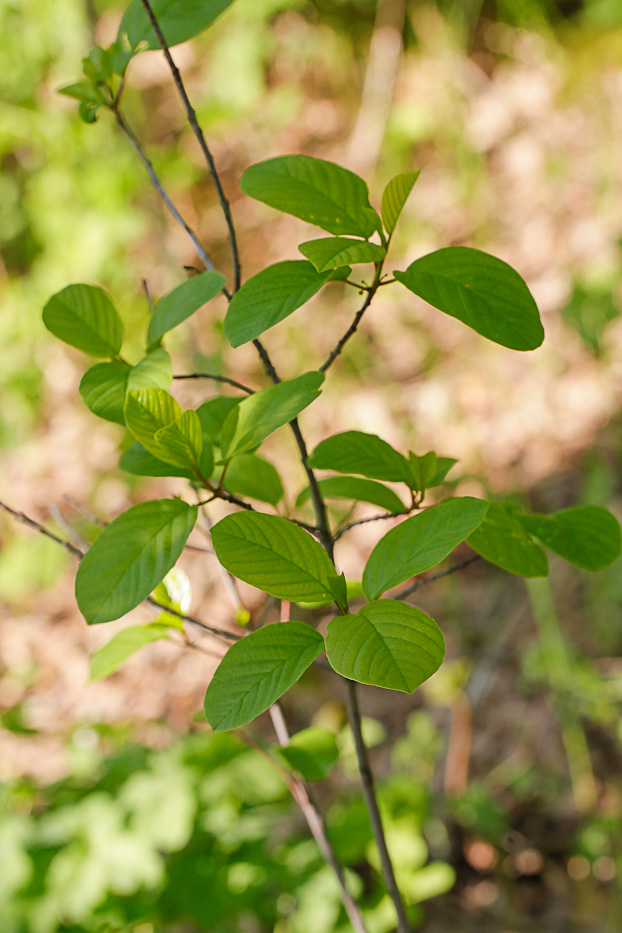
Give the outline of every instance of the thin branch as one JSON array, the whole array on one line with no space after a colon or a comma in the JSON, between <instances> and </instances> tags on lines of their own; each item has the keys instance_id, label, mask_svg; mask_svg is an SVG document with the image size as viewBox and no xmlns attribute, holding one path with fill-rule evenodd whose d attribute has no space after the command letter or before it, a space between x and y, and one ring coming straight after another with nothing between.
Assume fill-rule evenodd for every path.
<instances>
[{"instance_id":1,"label":"thin branch","mask_svg":"<svg viewBox=\"0 0 622 933\"><path fill-rule=\"evenodd\" d=\"M405 599L420 588L437 580L450 575L481 559L480 555L473 555L460 562L444 570L426 576L419 579L395 596L391 598L401 600Z\"/></svg>"},{"instance_id":2,"label":"thin branch","mask_svg":"<svg viewBox=\"0 0 622 933\"><path fill-rule=\"evenodd\" d=\"M0 507L9 514L17 521L29 527L40 534L52 540L64 548L80 560L84 557L85 552L76 547L71 543L59 537L47 529L41 524L23 513L13 509L5 503L0 501ZM203 630L213 636L228 641L238 641L242 636L212 627L196 617L181 613L159 602L151 597L148 597L145 602Z\"/></svg>"},{"instance_id":3,"label":"thin branch","mask_svg":"<svg viewBox=\"0 0 622 933\"><path fill-rule=\"evenodd\" d=\"M345 345L357 330L360 323L365 313L370 306L379 284L377 279L371 287L370 287L363 305L357 313L350 326L337 343L325 361L318 369L322 372L326 372L341 353Z\"/></svg>"},{"instance_id":4,"label":"thin branch","mask_svg":"<svg viewBox=\"0 0 622 933\"><path fill-rule=\"evenodd\" d=\"M168 64L176 87L185 110L189 124L198 142L207 164L227 226L234 271L234 284L233 293L239 289L241 278L241 269L235 229L229 203L224 192L214 160L192 106L179 71L173 59L168 45L159 23L148 0L141 0L156 35Z\"/></svg>"},{"instance_id":5,"label":"thin branch","mask_svg":"<svg viewBox=\"0 0 622 933\"><path fill-rule=\"evenodd\" d=\"M354 681L344 678L345 683L349 718L354 738L359 770L367 807L376 844L378 848L383 877L389 894L395 906L398 919L397 930L401 933L411 933L404 903L396 881L392 863L387 846L376 794L374 780L369 761L368 752L362 734L361 715Z\"/></svg>"},{"instance_id":6,"label":"thin branch","mask_svg":"<svg viewBox=\"0 0 622 933\"><path fill-rule=\"evenodd\" d=\"M334 535L334 540L336 541L353 528L368 523L395 518L410 514L413 509L406 509L398 511L385 513L353 521L337 530Z\"/></svg>"},{"instance_id":7,"label":"thin branch","mask_svg":"<svg viewBox=\"0 0 622 933\"><path fill-rule=\"evenodd\" d=\"M190 374L184 374L174 375L172 379L179 380L187 380L206 379L215 381L220 383L227 384L239 389L249 395L255 394L255 391L247 386L229 377L208 373L192 373Z\"/></svg>"}]
</instances>

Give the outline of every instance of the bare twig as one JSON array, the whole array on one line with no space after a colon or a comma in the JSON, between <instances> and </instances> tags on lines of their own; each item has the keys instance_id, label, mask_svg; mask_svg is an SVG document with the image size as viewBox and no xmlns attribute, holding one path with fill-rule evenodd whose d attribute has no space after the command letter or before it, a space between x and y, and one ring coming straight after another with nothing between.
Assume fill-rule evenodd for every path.
<instances>
[{"instance_id":1,"label":"bare twig","mask_svg":"<svg viewBox=\"0 0 622 933\"><path fill-rule=\"evenodd\" d=\"M426 576L419 579L392 598L399 600L405 599L420 588L437 580L452 574L481 559L479 555L473 555L460 562L444 570Z\"/></svg>"},{"instance_id":2,"label":"bare twig","mask_svg":"<svg viewBox=\"0 0 622 933\"><path fill-rule=\"evenodd\" d=\"M374 282L369 288L364 303L354 318L350 326L337 343L325 361L318 369L322 372L326 372L341 353L345 345L357 330L360 323L365 313L369 307L379 286L379 281L380 267L378 267L376 278Z\"/></svg>"},{"instance_id":3,"label":"bare twig","mask_svg":"<svg viewBox=\"0 0 622 933\"><path fill-rule=\"evenodd\" d=\"M349 719L354 738L359 770L367 807L375 840L378 848L383 877L389 894L395 906L398 919L398 933L411 933L404 903L396 881L392 863L388 850L377 799L373 775L370 766L367 748L363 739L360 710L359 708L355 682L343 677L345 682Z\"/></svg>"},{"instance_id":4,"label":"bare twig","mask_svg":"<svg viewBox=\"0 0 622 933\"><path fill-rule=\"evenodd\" d=\"M168 45L159 23L148 0L141 1L154 30L172 74L173 79L185 110L188 122L198 142L207 164L227 226L229 242L232 256L234 275L234 293L240 287L241 269L235 229L229 203L224 192L214 160L192 106L179 71L173 59Z\"/></svg>"},{"instance_id":5,"label":"bare twig","mask_svg":"<svg viewBox=\"0 0 622 933\"><path fill-rule=\"evenodd\" d=\"M229 377L208 373L193 373L189 374L184 374L174 375L172 379L179 380L189 380L206 379L229 385L239 389L249 395L255 394L253 393L256 391L239 382Z\"/></svg>"},{"instance_id":6,"label":"bare twig","mask_svg":"<svg viewBox=\"0 0 622 933\"><path fill-rule=\"evenodd\" d=\"M398 511L385 513L361 519L351 522L337 530L334 535L334 540L336 541L349 531L355 527L365 524L378 521L392 519L410 514L413 509L405 509Z\"/></svg>"}]
</instances>

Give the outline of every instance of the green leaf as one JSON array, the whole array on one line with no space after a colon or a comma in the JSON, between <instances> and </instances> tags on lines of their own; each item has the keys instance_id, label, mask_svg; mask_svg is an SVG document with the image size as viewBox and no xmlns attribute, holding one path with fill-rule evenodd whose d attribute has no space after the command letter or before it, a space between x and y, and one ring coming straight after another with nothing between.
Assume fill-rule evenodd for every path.
<instances>
[{"instance_id":1,"label":"green leaf","mask_svg":"<svg viewBox=\"0 0 622 933\"><path fill-rule=\"evenodd\" d=\"M351 264L382 262L386 255L386 251L384 247L373 243L345 237L328 237L305 242L299 245L300 252L310 260L320 274L324 272Z\"/></svg>"},{"instance_id":2,"label":"green leaf","mask_svg":"<svg viewBox=\"0 0 622 933\"><path fill-rule=\"evenodd\" d=\"M200 421L195 411L189 409L173 422L157 431L153 439L155 447L160 451L159 455L162 460L183 468L198 468L203 448L203 442Z\"/></svg>"},{"instance_id":3,"label":"green leaf","mask_svg":"<svg viewBox=\"0 0 622 933\"><path fill-rule=\"evenodd\" d=\"M500 503L491 503L483 521L467 539L467 543L486 560L510 572L527 578L547 576L549 571L546 554L533 540L515 513Z\"/></svg>"},{"instance_id":4,"label":"green leaf","mask_svg":"<svg viewBox=\"0 0 622 933\"><path fill-rule=\"evenodd\" d=\"M92 681L109 677L118 670L129 657L146 644L159 640L170 638L170 628L160 623L153 623L145 625L131 626L118 633L106 644L92 654L90 660L90 680Z\"/></svg>"},{"instance_id":5,"label":"green leaf","mask_svg":"<svg viewBox=\"0 0 622 933\"><path fill-rule=\"evenodd\" d=\"M99 105L104 103L105 99L104 95L100 89L90 81L81 81L58 88L58 93L79 101L84 101L91 104Z\"/></svg>"},{"instance_id":6,"label":"green leaf","mask_svg":"<svg viewBox=\"0 0 622 933\"><path fill-rule=\"evenodd\" d=\"M308 464L316 469L329 469L342 473L357 473L370 478L392 482L409 482L411 478L407 459L378 436L357 431L349 431L330 437L318 445L309 457Z\"/></svg>"},{"instance_id":7,"label":"green leaf","mask_svg":"<svg viewBox=\"0 0 622 933\"><path fill-rule=\"evenodd\" d=\"M222 429L221 440L223 455L227 460L235 455L254 450L270 435L281 426L290 422L319 396L324 374L317 371L311 371L291 380L269 387L241 400L237 406L229 413Z\"/></svg>"},{"instance_id":8,"label":"green leaf","mask_svg":"<svg viewBox=\"0 0 622 933\"><path fill-rule=\"evenodd\" d=\"M411 488L418 492L422 492L426 490L436 475L438 458L434 452L429 452L425 455L417 456L411 451L409 454L409 465L412 478Z\"/></svg>"},{"instance_id":9,"label":"green leaf","mask_svg":"<svg viewBox=\"0 0 622 933\"><path fill-rule=\"evenodd\" d=\"M148 328L147 339L150 345L157 343L166 333L176 327L201 308L205 304L221 293L226 284L226 277L221 273L214 271L207 271L187 280L159 300L154 307Z\"/></svg>"},{"instance_id":10,"label":"green leaf","mask_svg":"<svg viewBox=\"0 0 622 933\"><path fill-rule=\"evenodd\" d=\"M144 358L133 367L128 379L127 391L136 391L151 388L168 389L173 379L171 358L167 351L160 347L148 352Z\"/></svg>"},{"instance_id":11,"label":"green leaf","mask_svg":"<svg viewBox=\"0 0 622 933\"><path fill-rule=\"evenodd\" d=\"M326 639L327 657L332 667L343 676L358 682L409 693L413 692L439 668L445 656L445 643L442 633L434 621L423 612L405 603L394 600L375 600L363 607L357 614L337 617L329 624Z\"/></svg>"},{"instance_id":12,"label":"green leaf","mask_svg":"<svg viewBox=\"0 0 622 933\"><path fill-rule=\"evenodd\" d=\"M606 568L620 556L622 549L622 540L619 522L608 510L600 506L586 505L560 511L548 515L532 514L519 514L519 519L531 534L535 535L547 547L569 562L586 570L597 571Z\"/></svg>"},{"instance_id":13,"label":"green leaf","mask_svg":"<svg viewBox=\"0 0 622 933\"><path fill-rule=\"evenodd\" d=\"M85 403L92 412L101 418L124 426L124 406L127 383L131 367L125 362L116 360L97 364L86 371L80 383L79 391Z\"/></svg>"},{"instance_id":14,"label":"green leaf","mask_svg":"<svg viewBox=\"0 0 622 933\"><path fill-rule=\"evenodd\" d=\"M201 423L203 435L209 439L215 446L220 446L220 438L223 426L227 417L232 410L242 401L242 397L218 396L202 404L197 410L197 414Z\"/></svg>"},{"instance_id":15,"label":"green leaf","mask_svg":"<svg viewBox=\"0 0 622 933\"><path fill-rule=\"evenodd\" d=\"M503 346L520 351L533 350L540 346L545 336L536 304L525 282L515 270L503 261L477 249L462 247L447 247L414 261L405 272L395 271L395 278L411 291L438 309L461 321L481 335Z\"/></svg>"},{"instance_id":16,"label":"green leaf","mask_svg":"<svg viewBox=\"0 0 622 933\"><path fill-rule=\"evenodd\" d=\"M321 781L329 777L331 770L339 755L339 748L334 734L326 729L318 727L310 727L299 732L294 735L287 746L273 746L272 750L288 767L302 775L306 781Z\"/></svg>"},{"instance_id":17,"label":"green leaf","mask_svg":"<svg viewBox=\"0 0 622 933\"><path fill-rule=\"evenodd\" d=\"M142 476L157 477L182 477L191 480L195 478L194 474L191 470L176 467L163 461L156 457L136 442L120 456L119 467L130 474Z\"/></svg>"},{"instance_id":18,"label":"green leaf","mask_svg":"<svg viewBox=\"0 0 622 933\"><path fill-rule=\"evenodd\" d=\"M359 176L331 162L304 155L293 155L270 159L249 167L242 176L240 187L244 193L276 209L290 214L315 225L333 234L352 234L368 238L377 230L378 218L370 204L367 185Z\"/></svg>"},{"instance_id":19,"label":"green leaf","mask_svg":"<svg viewBox=\"0 0 622 933\"><path fill-rule=\"evenodd\" d=\"M404 206L420 174L420 170L408 173L399 174L389 181L383 193L381 209L381 214L385 229L390 237L394 231Z\"/></svg>"},{"instance_id":20,"label":"green leaf","mask_svg":"<svg viewBox=\"0 0 622 933\"><path fill-rule=\"evenodd\" d=\"M404 509L404 505L400 498L390 489L380 483L371 480L348 476L326 478L317 482L324 499L349 499L373 504L390 512L400 511ZM310 487L306 486L297 497L296 506L299 507L310 499L311 493Z\"/></svg>"},{"instance_id":21,"label":"green leaf","mask_svg":"<svg viewBox=\"0 0 622 933\"><path fill-rule=\"evenodd\" d=\"M271 327L283 320L311 299L331 277L328 273L320 275L309 262L302 260L280 262L270 266L247 281L233 296L225 317L225 333L232 347L237 347L256 338Z\"/></svg>"},{"instance_id":22,"label":"green leaf","mask_svg":"<svg viewBox=\"0 0 622 933\"><path fill-rule=\"evenodd\" d=\"M139 390L127 392L125 406L125 419L127 427L144 448L161 460L161 451L159 446L155 441L155 434L161 429L171 424L183 415L183 410L177 401L165 390L157 388L148 388Z\"/></svg>"},{"instance_id":23,"label":"green leaf","mask_svg":"<svg viewBox=\"0 0 622 933\"><path fill-rule=\"evenodd\" d=\"M230 463L225 474L224 488L232 493L276 505L283 498L284 491L279 474L273 465L261 457L251 454L243 454L235 457Z\"/></svg>"},{"instance_id":24,"label":"green leaf","mask_svg":"<svg viewBox=\"0 0 622 933\"><path fill-rule=\"evenodd\" d=\"M124 333L122 321L109 296L101 288L85 284L77 284L68 286L50 298L43 311L43 323L50 332L66 343L94 357L116 357L121 349Z\"/></svg>"},{"instance_id":25,"label":"green leaf","mask_svg":"<svg viewBox=\"0 0 622 933\"><path fill-rule=\"evenodd\" d=\"M285 518L256 512L241 512L225 517L212 528L212 542L219 561L234 576L278 598L291 601L305 600L314 601L332 597L331 582L337 576L334 566L319 543L304 530Z\"/></svg>"},{"instance_id":26,"label":"green leaf","mask_svg":"<svg viewBox=\"0 0 622 933\"><path fill-rule=\"evenodd\" d=\"M245 637L230 648L215 673L205 696L205 711L208 722L215 731L234 729L251 721L271 706L294 684L323 650L324 641L321 635L311 627L299 622L284 622L263 627Z\"/></svg>"},{"instance_id":27,"label":"green leaf","mask_svg":"<svg viewBox=\"0 0 622 933\"><path fill-rule=\"evenodd\" d=\"M436 464L436 471L429 481L428 488L431 488L442 483L450 470L458 461L454 458L442 457L437 457Z\"/></svg>"},{"instance_id":28,"label":"green leaf","mask_svg":"<svg viewBox=\"0 0 622 933\"><path fill-rule=\"evenodd\" d=\"M151 6L169 46L174 46L190 39L209 27L223 11L231 5L234 0L151 0ZM117 34L117 43L122 46L128 44L132 53L141 48L158 50L161 46L140 0L132 0L123 17Z\"/></svg>"},{"instance_id":29,"label":"green leaf","mask_svg":"<svg viewBox=\"0 0 622 933\"><path fill-rule=\"evenodd\" d=\"M149 500L132 507L118 517L104 529L80 562L76 579L76 597L80 610L89 624L105 622L120 618L147 598L179 558L196 521L197 509L179 500Z\"/></svg>"},{"instance_id":30,"label":"green leaf","mask_svg":"<svg viewBox=\"0 0 622 933\"><path fill-rule=\"evenodd\" d=\"M368 599L373 599L392 587L435 566L476 529L486 514L488 503L482 500L469 497L446 499L441 504L418 513L391 530L376 545L366 565L363 577L363 589Z\"/></svg>"}]
</instances>

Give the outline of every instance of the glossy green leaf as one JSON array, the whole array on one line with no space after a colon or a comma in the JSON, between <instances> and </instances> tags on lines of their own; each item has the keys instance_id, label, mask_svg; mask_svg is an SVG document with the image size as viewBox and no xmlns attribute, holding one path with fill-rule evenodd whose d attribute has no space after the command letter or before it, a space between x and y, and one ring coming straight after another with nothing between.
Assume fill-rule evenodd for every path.
<instances>
[{"instance_id":1,"label":"glossy green leaf","mask_svg":"<svg viewBox=\"0 0 622 933\"><path fill-rule=\"evenodd\" d=\"M283 496L284 492L279 473L273 465L264 459L254 454L242 454L234 458L228 466L223 487L232 493L276 505Z\"/></svg>"},{"instance_id":2,"label":"glossy green leaf","mask_svg":"<svg viewBox=\"0 0 622 933\"><path fill-rule=\"evenodd\" d=\"M547 576L549 571L546 554L534 541L514 512L500 503L491 503L481 524L467 539L468 544L486 560L510 572L527 578Z\"/></svg>"},{"instance_id":3,"label":"glossy green leaf","mask_svg":"<svg viewBox=\"0 0 622 933\"><path fill-rule=\"evenodd\" d=\"M404 510L404 505L400 498L390 489L380 483L371 480L348 476L340 476L319 480L318 485L324 499L347 499L370 503L391 512ZM296 506L298 507L310 500L311 494L310 487L306 486L297 497Z\"/></svg>"},{"instance_id":4,"label":"glossy green leaf","mask_svg":"<svg viewBox=\"0 0 622 933\"><path fill-rule=\"evenodd\" d=\"M253 632L232 646L217 669L207 691L205 699L205 713L210 726L217 731L234 729L251 721L271 706L294 684L323 650L324 641L321 635L311 627L299 622L285 622L266 626Z\"/></svg>"},{"instance_id":5,"label":"glossy green leaf","mask_svg":"<svg viewBox=\"0 0 622 933\"><path fill-rule=\"evenodd\" d=\"M370 204L367 185L359 176L331 162L304 155L292 155L270 159L249 167L242 176L240 187L244 193L276 209L290 214L315 225L333 234L351 234L368 238L377 230L378 219Z\"/></svg>"},{"instance_id":6,"label":"glossy green leaf","mask_svg":"<svg viewBox=\"0 0 622 933\"><path fill-rule=\"evenodd\" d=\"M220 446L220 438L223 426L229 413L242 401L242 397L218 396L202 404L197 410L197 414L201 423L203 435L209 439L215 446Z\"/></svg>"},{"instance_id":7,"label":"glossy green leaf","mask_svg":"<svg viewBox=\"0 0 622 933\"><path fill-rule=\"evenodd\" d=\"M182 468L198 468L203 448L203 442L200 421L195 411L189 409L173 422L157 431L153 439L155 447L159 452L160 459Z\"/></svg>"},{"instance_id":8,"label":"glossy green leaf","mask_svg":"<svg viewBox=\"0 0 622 933\"><path fill-rule=\"evenodd\" d=\"M235 455L254 450L270 435L281 426L288 423L319 396L325 374L315 371L311 371L289 381L285 381L255 393L241 400L237 406L231 410L224 424L221 435L221 442L223 455L227 460Z\"/></svg>"},{"instance_id":9,"label":"glossy green leaf","mask_svg":"<svg viewBox=\"0 0 622 933\"><path fill-rule=\"evenodd\" d=\"M348 265L373 262L374 263L380 262L386 257L386 250L381 246L373 243L345 237L330 237L308 241L300 244L299 250L313 265L320 273Z\"/></svg>"},{"instance_id":10,"label":"glossy green leaf","mask_svg":"<svg viewBox=\"0 0 622 933\"><path fill-rule=\"evenodd\" d=\"M155 441L155 434L161 429L172 423L182 416L183 410L177 401L165 390L157 388L147 388L139 390L127 392L124 413L127 427L142 446L155 456L162 460L159 446Z\"/></svg>"},{"instance_id":11,"label":"glossy green leaf","mask_svg":"<svg viewBox=\"0 0 622 933\"><path fill-rule=\"evenodd\" d=\"M363 589L368 599L374 599L390 588L433 567L447 556L478 527L486 513L489 504L482 500L469 497L447 499L441 504L418 513L391 530L376 545L366 565L363 577Z\"/></svg>"},{"instance_id":12,"label":"glossy green leaf","mask_svg":"<svg viewBox=\"0 0 622 933\"><path fill-rule=\"evenodd\" d=\"M357 431L349 431L329 437L318 445L309 457L309 465L318 469L329 469L337 472L361 474L369 478L393 482L410 482L410 472L407 459L378 436Z\"/></svg>"},{"instance_id":13,"label":"glossy green leaf","mask_svg":"<svg viewBox=\"0 0 622 933\"><path fill-rule=\"evenodd\" d=\"M119 462L119 467L130 474L151 477L182 477L191 480L195 478L193 471L177 467L163 461L156 457L136 442L127 450L122 453Z\"/></svg>"},{"instance_id":14,"label":"glossy green leaf","mask_svg":"<svg viewBox=\"0 0 622 933\"><path fill-rule=\"evenodd\" d=\"M597 571L606 568L620 556L622 549L622 540L619 522L608 510L599 506L588 505L567 509L547 515L533 514L520 514L519 519L531 534L535 535L547 547L569 562L586 570Z\"/></svg>"},{"instance_id":15,"label":"glossy green leaf","mask_svg":"<svg viewBox=\"0 0 622 933\"><path fill-rule=\"evenodd\" d=\"M193 38L211 25L221 13L231 5L234 0L151 0L151 6L169 46L174 46ZM123 46L128 45L131 51L142 49L160 49L160 43L150 23L141 0L132 0L124 14L118 31L117 42Z\"/></svg>"},{"instance_id":16,"label":"glossy green leaf","mask_svg":"<svg viewBox=\"0 0 622 933\"><path fill-rule=\"evenodd\" d=\"M390 180L385 189L382 196L381 215L384 226L390 237L393 233L406 202L420 174L420 171L399 174Z\"/></svg>"},{"instance_id":17,"label":"glossy green leaf","mask_svg":"<svg viewBox=\"0 0 622 933\"><path fill-rule=\"evenodd\" d=\"M170 638L170 627L160 623L152 623L145 625L131 626L118 633L106 644L92 654L90 660L90 681L109 677L118 670L127 659L146 644L156 641Z\"/></svg>"},{"instance_id":18,"label":"glossy green leaf","mask_svg":"<svg viewBox=\"0 0 622 933\"><path fill-rule=\"evenodd\" d=\"M239 512L223 519L212 528L212 542L219 561L234 576L278 598L291 601L306 600L315 601L331 597L331 584L336 575L334 566L319 543L301 528L285 518L256 512Z\"/></svg>"},{"instance_id":19,"label":"glossy green leaf","mask_svg":"<svg viewBox=\"0 0 622 933\"><path fill-rule=\"evenodd\" d=\"M118 619L145 600L177 561L195 524L198 509L180 500L163 499L147 501L134 506L119 516L104 529L80 562L76 579L76 598L80 609L89 625Z\"/></svg>"},{"instance_id":20,"label":"glossy green leaf","mask_svg":"<svg viewBox=\"0 0 622 933\"><path fill-rule=\"evenodd\" d=\"M173 378L171 357L164 348L160 347L148 352L144 358L132 368L128 380L127 391L136 391L151 388L168 389Z\"/></svg>"},{"instance_id":21,"label":"glossy green leaf","mask_svg":"<svg viewBox=\"0 0 622 933\"><path fill-rule=\"evenodd\" d=\"M124 406L127 382L131 367L125 362L115 360L97 364L86 371L80 383L79 391L85 403L92 412L101 418L121 425L125 424L124 415Z\"/></svg>"},{"instance_id":22,"label":"glossy green leaf","mask_svg":"<svg viewBox=\"0 0 622 933\"><path fill-rule=\"evenodd\" d=\"M234 295L227 310L224 325L227 338L233 347L237 347L260 336L263 332L285 319L312 298L330 278L330 272L320 275L309 261L299 260L280 262L270 266L248 280Z\"/></svg>"},{"instance_id":23,"label":"glossy green leaf","mask_svg":"<svg viewBox=\"0 0 622 933\"><path fill-rule=\"evenodd\" d=\"M397 600L376 600L367 604L355 615L339 616L329 624L326 639L327 657L332 667L343 676L358 682L409 693L413 692L439 668L445 656L445 643L442 633L434 621L420 610Z\"/></svg>"},{"instance_id":24,"label":"glossy green leaf","mask_svg":"<svg viewBox=\"0 0 622 933\"><path fill-rule=\"evenodd\" d=\"M208 302L221 293L226 284L226 277L221 273L214 271L207 271L187 280L163 297L155 304L148 327L147 340L150 345L156 343L169 331L176 327L192 315Z\"/></svg>"},{"instance_id":25,"label":"glossy green leaf","mask_svg":"<svg viewBox=\"0 0 622 933\"><path fill-rule=\"evenodd\" d=\"M122 321L109 296L101 288L85 284L77 284L68 286L50 298L43 311L43 323L50 332L66 343L94 357L116 357L120 351L124 333Z\"/></svg>"},{"instance_id":26,"label":"glossy green leaf","mask_svg":"<svg viewBox=\"0 0 622 933\"><path fill-rule=\"evenodd\" d=\"M306 781L318 781L327 779L339 755L339 750L335 735L327 729L316 727L310 727L299 732L292 736L288 745L284 746L273 746L273 751L288 767L302 775Z\"/></svg>"},{"instance_id":27,"label":"glossy green leaf","mask_svg":"<svg viewBox=\"0 0 622 933\"><path fill-rule=\"evenodd\" d=\"M405 287L438 309L461 321L481 335L503 346L520 351L533 350L540 346L545 337L537 306L525 282L515 270L503 261L477 249L462 247L447 247L414 261L405 272L395 271L395 276Z\"/></svg>"}]
</instances>

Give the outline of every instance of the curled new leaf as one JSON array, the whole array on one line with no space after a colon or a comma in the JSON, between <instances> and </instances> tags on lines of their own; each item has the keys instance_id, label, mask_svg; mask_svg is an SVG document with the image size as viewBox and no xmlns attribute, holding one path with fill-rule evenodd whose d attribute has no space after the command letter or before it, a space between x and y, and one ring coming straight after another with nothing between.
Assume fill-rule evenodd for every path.
<instances>
[{"instance_id":1,"label":"curled new leaf","mask_svg":"<svg viewBox=\"0 0 622 933\"><path fill-rule=\"evenodd\" d=\"M321 635L311 627L299 622L284 622L263 627L245 637L230 648L215 673L205 696L205 713L210 726L217 731L233 729L251 721L271 706L294 684L323 650L324 641Z\"/></svg>"}]
</instances>

